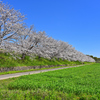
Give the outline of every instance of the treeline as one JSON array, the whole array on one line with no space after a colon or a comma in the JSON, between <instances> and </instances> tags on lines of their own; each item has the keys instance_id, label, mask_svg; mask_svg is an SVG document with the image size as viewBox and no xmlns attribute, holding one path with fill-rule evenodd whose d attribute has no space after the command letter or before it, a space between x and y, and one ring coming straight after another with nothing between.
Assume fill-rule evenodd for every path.
<instances>
[{"instance_id":1,"label":"treeline","mask_svg":"<svg viewBox=\"0 0 100 100\"><path fill-rule=\"evenodd\" d=\"M36 32L34 29L33 25L32 25L29 27L28 28L25 22L24 24L25 16L20 13L19 11L15 10L8 5L3 3L4 2L0 2L0 49L2 49L10 53L13 57L21 59L24 59L26 55L29 55L31 57L37 56L46 58L51 59L56 59L54 58L60 59L72 61L89 62L95 62L95 60L94 59L90 57L85 55L82 53L78 51L66 42L56 40L51 37L48 37L44 31L42 32L43 31ZM22 56L17 56L17 55L21 55Z\"/></svg>"},{"instance_id":2,"label":"treeline","mask_svg":"<svg viewBox=\"0 0 100 100\"><path fill-rule=\"evenodd\" d=\"M100 63L100 58L95 57L91 55L86 55L92 58L97 62L95 63Z\"/></svg>"}]
</instances>

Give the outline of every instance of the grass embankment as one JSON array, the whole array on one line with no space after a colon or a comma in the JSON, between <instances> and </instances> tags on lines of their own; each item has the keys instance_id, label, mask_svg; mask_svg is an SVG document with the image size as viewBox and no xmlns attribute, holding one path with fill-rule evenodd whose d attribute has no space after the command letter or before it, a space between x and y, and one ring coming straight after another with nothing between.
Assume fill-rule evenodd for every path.
<instances>
[{"instance_id":1,"label":"grass embankment","mask_svg":"<svg viewBox=\"0 0 100 100\"><path fill-rule=\"evenodd\" d=\"M39 58L37 57L32 60L31 60L29 56L26 56L24 60L18 59L15 60L12 56L8 54L8 55L5 53L0 53L0 68L3 68L8 67L6 68L15 67L32 66L41 66L54 65L54 67L47 68L35 69L26 70L12 71L1 72L0 75L6 74L17 73L22 72L33 71L47 69L56 68L61 67L65 67L63 66L55 66L58 65L67 65L67 68L69 66L78 65L82 64L82 62L76 61L71 61L59 59L58 61L57 59L53 60L54 59L50 60L45 58ZM92 63L86 62L83 63L86 64L90 64Z\"/></svg>"},{"instance_id":2,"label":"grass embankment","mask_svg":"<svg viewBox=\"0 0 100 100\"><path fill-rule=\"evenodd\" d=\"M27 75L16 78L0 81L0 99L3 100L40 100L77 100L100 100L100 64L96 63L98 64L87 65L79 67L65 69L47 72L31 75Z\"/></svg>"},{"instance_id":3,"label":"grass embankment","mask_svg":"<svg viewBox=\"0 0 100 100\"><path fill-rule=\"evenodd\" d=\"M50 60L45 58L39 58L37 57L32 60L31 60L29 56L26 56L24 60L18 59L16 59L16 60L11 57L13 56L8 55L5 53L0 53L0 67L14 67L29 66L35 66L50 65L64 65L64 64L69 65L73 65L77 64L75 65L82 64L82 62L76 61L60 60L62 59L56 60L58 59L52 60L54 59Z\"/></svg>"}]
</instances>

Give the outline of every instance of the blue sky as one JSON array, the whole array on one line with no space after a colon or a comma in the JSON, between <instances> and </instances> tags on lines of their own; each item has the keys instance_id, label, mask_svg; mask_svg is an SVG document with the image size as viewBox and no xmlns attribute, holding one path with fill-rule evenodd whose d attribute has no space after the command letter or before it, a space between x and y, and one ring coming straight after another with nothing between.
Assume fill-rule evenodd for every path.
<instances>
[{"instance_id":1,"label":"blue sky","mask_svg":"<svg viewBox=\"0 0 100 100\"><path fill-rule=\"evenodd\" d=\"M47 35L52 37L57 40L61 40L67 42L73 46L77 50L85 54L94 55L92 56L100 57L100 0L3 0L4 3L7 3L11 5L17 10L20 10L20 12L26 15L27 19L25 21L27 24L29 26L33 24L34 24L36 30L39 31L44 31L48 34Z\"/></svg>"}]
</instances>

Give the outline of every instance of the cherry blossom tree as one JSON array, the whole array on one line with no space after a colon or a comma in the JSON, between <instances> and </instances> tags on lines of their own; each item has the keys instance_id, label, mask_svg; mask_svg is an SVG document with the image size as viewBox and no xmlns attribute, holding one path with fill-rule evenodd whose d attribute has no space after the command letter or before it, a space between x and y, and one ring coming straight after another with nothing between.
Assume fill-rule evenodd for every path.
<instances>
[{"instance_id":1,"label":"cherry blossom tree","mask_svg":"<svg viewBox=\"0 0 100 100\"><path fill-rule=\"evenodd\" d=\"M58 58L65 59L71 61L78 61L85 62L83 61L95 62L94 59L88 57L82 53L76 50L72 46L67 43L62 41L58 41L50 37L46 37L48 38L42 39L41 43L42 44L37 47L39 48L36 48L36 52L35 53L40 56L43 57L51 59L56 58L57 58L60 59Z\"/></svg>"},{"instance_id":2,"label":"cherry blossom tree","mask_svg":"<svg viewBox=\"0 0 100 100\"><path fill-rule=\"evenodd\" d=\"M9 42L5 42L5 49L6 47L8 51L14 51L14 52L22 55L22 59L24 59L26 55L28 55L32 57L35 55L37 55L38 47L42 46L41 45L41 41L46 38L45 32L39 32L41 31L37 32L35 31L33 26L33 25L29 27L31 28L25 27L24 27L21 29L20 29L19 33L12 36L13 37L9 39L8 38Z\"/></svg>"},{"instance_id":3,"label":"cherry blossom tree","mask_svg":"<svg viewBox=\"0 0 100 100\"><path fill-rule=\"evenodd\" d=\"M19 32L19 31L23 26L23 21L25 18L26 17L19 12L19 11L13 9L15 8L10 8L12 7L6 4L4 4L1 0L0 5L0 46L1 48L2 43L13 36L15 34Z\"/></svg>"}]
</instances>

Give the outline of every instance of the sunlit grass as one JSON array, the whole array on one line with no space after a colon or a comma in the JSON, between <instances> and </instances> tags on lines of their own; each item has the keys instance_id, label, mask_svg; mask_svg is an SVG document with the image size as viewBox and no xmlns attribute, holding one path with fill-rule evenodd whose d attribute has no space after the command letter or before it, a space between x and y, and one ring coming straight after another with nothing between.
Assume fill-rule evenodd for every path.
<instances>
[{"instance_id":1,"label":"sunlit grass","mask_svg":"<svg viewBox=\"0 0 100 100\"><path fill-rule=\"evenodd\" d=\"M78 65L83 63L78 61L74 61L62 60L63 59L57 60L58 59L52 60L54 59L51 60L44 58L41 57L40 59L37 57L32 60L32 58L31 60L29 56L26 56L24 60L18 59L14 60L16 59L12 58L12 55L11 57L8 53L8 55L5 53L0 53L0 67L14 67L29 66L36 66L51 65L66 65L64 64L69 65L76 65L74 64Z\"/></svg>"},{"instance_id":2,"label":"sunlit grass","mask_svg":"<svg viewBox=\"0 0 100 100\"><path fill-rule=\"evenodd\" d=\"M100 78L99 80L100 76L99 74L100 68L100 64L97 64L93 65L89 65L76 68L72 68L59 70L51 72L39 73L41 74L35 75L28 75L19 77L15 82L13 82L10 84L8 86L9 89L20 89L25 90L30 89L37 90L39 88L43 90L47 89L50 90L62 91L63 92L79 94L81 93L94 94L100 93Z\"/></svg>"},{"instance_id":3,"label":"sunlit grass","mask_svg":"<svg viewBox=\"0 0 100 100\"><path fill-rule=\"evenodd\" d=\"M99 72L100 68L100 64L92 64L94 65L89 65L73 68L71 68L59 70L48 72L46 72L34 75L27 75L16 78L0 81L0 85L1 89L0 92L0 96L1 98L5 98L7 97L12 98L9 100L12 100L15 98L16 98L15 100L19 99L20 100L21 98L25 99L26 98L30 100L49 100L63 100L61 99L68 100L99 100L100 98L100 76ZM8 100L10 99L6 99Z\"/></svg>"}]
</instances>

